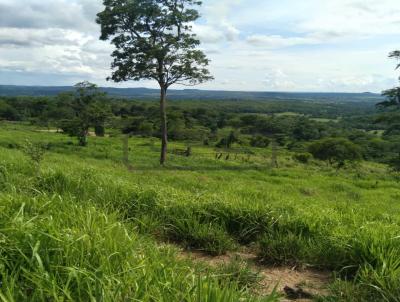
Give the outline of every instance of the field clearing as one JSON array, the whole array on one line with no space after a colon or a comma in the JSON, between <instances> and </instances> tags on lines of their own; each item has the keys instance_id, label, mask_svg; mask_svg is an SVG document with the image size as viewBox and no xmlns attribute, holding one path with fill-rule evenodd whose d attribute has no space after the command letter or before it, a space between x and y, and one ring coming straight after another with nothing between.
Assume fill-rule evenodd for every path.
<instances>
[{"instance_id":1,"label":"field clearing","mask_svg":"<svg viewBox=\"0 0 400 302\"><path fill-rule=\"evenodd\" d=\"M88 148L77 147L73 140L61 134L37 132L33 127L5 124L0 131L1 181L0 208L4 209L0 233L7 244L0 249L0 270L5 281L0 290L6 301L30 299L40 301L41 297L65 296L80 300L100 294L86 291L93 285L91 275L100 273L91 266L104 265L98 286L109 293L103 299L110 301L122 292L117 290L114 282L128 284L141 277L136 274L125 274L117 281L111 277L127 269L144 266L149 275L158 272L151 263L157 260L166 266L165 282L171 282L175 270L182 272L171 287L163 287L164 291L156 293L160 286L147 280L148 291L138 298L142 301L151 301L150 295L168 298L168 292L175 293L169 301L176 301L177 290L188 296L186 301L200 301L190 294L190 288L200 291L203 287L211 289L209 301L237 301L239 296L248 301L261 298L254 294L254 289L239 286L236 280L221 288L217 276L204 281L204 286L193 281L210 269L203 265L193 269L178 257L175 248L154 248L164 242L177 244L183 248L218 257L247 248L255 255L260 264L289 268L323 270L336 274L336 280L330 286L327 297L315 297L321 301L398 301L400 268L398 261L400 254L400 213L398 180L382 164L364 163L357 167L338 171L316 161L306 165L295 162L287 151L279 155L280 167L274 170L269 167L269 150L251 148L251 157L247 162L241 159L215 160L215 149L203 146L193 146L194 157L184 157L170 154L168 163L164 168L158 165L158 140L134 137L130 139L130 158L134 171L127 171L122 162L122 137L91 138ZM86 270L85 277L76 277L75 282L82 282L82 292L74 292L74 288L80 288L53 266L68 249L47 260L45 255L65 244L63 236L71 236L77 241L70 248L83 241L100 259L75 257ZM32 165L19 149L26 139L50 143L42 165L40 177L36 177ZM34 292L30 295L16 291L21 278L28 284L27 293L40 283L45 292ZM13 261L29 262L28 271L16 271L11 277L3 267L19 267ZM24 247L8 240L32 232ZM100 260L115 253L119 255L116 263ZM138 258L129 258L129 249L141 251ZM139 294L136 289L127 286L125 294ZM71 271L78 263L64 263L65 269ZM23 252L24 257L9 258L18 250ZM184 143L172 143L171 148L184 148ZM47 271L48 281L38 277ZM47 217L51 215L56 220L50 223Z\"/></svg>"}]
</instances>

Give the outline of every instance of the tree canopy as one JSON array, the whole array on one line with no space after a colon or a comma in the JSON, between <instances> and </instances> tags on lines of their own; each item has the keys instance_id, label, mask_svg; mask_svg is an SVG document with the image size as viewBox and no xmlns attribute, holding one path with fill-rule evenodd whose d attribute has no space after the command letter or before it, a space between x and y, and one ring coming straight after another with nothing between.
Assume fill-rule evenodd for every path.
<instances>
[{"instance_id":1,"label":"tree canopy","mask_svg":"<svg viewBox=\"0 0 400 302\"><path fill-rule=\"evenodd\" d=\"M192 27L190 24L199 18L199 14L192 6L201 5L201 1L185 0L104 0L105 10L98 14L97 22L101 25L101 40L110 40L116 49L112 54L114 60L112 64L113 72L111 79L117 82L132 80L155 80L162 86L167 88L176 83L194 85L212 79L209 72L206 68L209 62L204 53L195 48L201 43L191 31Z\"/></svg>"},{"instance_id":2,"label":"tree canopy","mask_svg":"<svg viewBox=\"0 0 400 302\"><path fill-rule=\"evenodd\" d=\"M382 95L386 97L386 100L378 104L379 107L395 107L400 108L400 86L390 89L386 90L382 92ZM389 58L393 58L399 61L400 61L400 50L395 50L397 51L394 51L389 54ZM396 70L400 68L400 63L399 62L396 66Z\"/></svg>"},{"instance_id":3,"label":"tree canopy","mask_svg":"<svg viewBox=\"0 0 400 302\"><path fill-rule=\"evenodd\" d=\"M328 138L312 143L309 148L310 153L317 159L328 161L332 165L337 164L338 168L343 167L346 161L351 161L349 162L360 160L362 156L360 148L355 144L347 139L343 138Z\"/></svg>"},{"instance_id":4,"label":"tree canopy","mask_svg":"<svg viewBox=\"0 0 400 302\"><path fill-rule=\"evenodd\" d=\"M207 67L209 61L204 53L197 49L200 42L192 32L192 23L199 18L199 14L195 7L201 5L201 1L189 0L103 0L105 9L97 15L97 22L101 27L101 40L110 40L115 47L115 51L111 54L113 58L111 79L116 82L132 80L136 81L143 80L156 80L160 87L160 106L162 141L160 163L164 164L166 158L168 137L166 105L166 97L168 88L173 84L196 85L212 79Z\"/></svg>"}]
</instances>

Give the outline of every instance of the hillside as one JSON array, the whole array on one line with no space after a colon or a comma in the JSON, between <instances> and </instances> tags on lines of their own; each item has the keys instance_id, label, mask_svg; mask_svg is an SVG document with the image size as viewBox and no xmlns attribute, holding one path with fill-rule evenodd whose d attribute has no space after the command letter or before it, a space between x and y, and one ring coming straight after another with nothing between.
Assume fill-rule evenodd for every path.
<instances>
[{"instance_id":1,"label":"hillside","mask_svg":"<svg viewBox=\"0 0 400 302\"><path fill-rule=\"evenodd\" d=\"M192 89L176 90L169 90L169 98L179 100L185 99L198 100L288 100L303 100L316 101L339 102L367 102L376 103L383 99L379 94L367 93L300 93L278 92L251 92L229 91L201 90ZM66 91L73 91L74 88L69 86L52 87L40 86L12 86L0 85L0 96L53 96ZM100 89L112 96L128 98L149 99L159 99L159 91L155 89L139 88L114 88L104 87Z\"/></svg>"},{"instance_id":2,"label":"hillside","mask_svg":"<svg viewBox=\"0 0 400 302\"><path fill-rule=\"evenodd\" d=\"M0 226L2 244L0 248L0 296L5 301L42 301L66 297L68 301L89 301L101 296L103 301L121 301L128 296L139 301L208 301L212 302L261 301L279 301L278 297L271 293L276 284L281 298L286 293L280 290L289 282L286 275L295 270L299 279L295 284L308 292L316 289L315 279L301 279L301 275L328 276L322 283L326 288L316 290L315 301L396 301L400 295L398 283L400 248L398 239L400 218L398 179L388 173L385 165L363 162L360 166L338 171L318 161L302 164L293 160L290 152L281 149L279 156L279 168L272 169L269 165L271 152L262 148L252 148L249 156L235 146L229 158L216 159L214 148L194 144L191 158L170 154L168 166L158 167L158 140L135 137L130 139L132 170L127 170L122 161L121 137L91 138L87 148L78 147L66 136L41 128L2 122L0 134L0 150L2 157L0 164ZM47 142L48 148L39 171L23 152L26 139L34 143ZM263 273L273 271L271 265L280 268L280 278ZM185 144L173 142L171 149L184 148ZM230 263L228 255L237 254ZM219 255L227 255L221 263Z\"/></svg>"}]
</instances>

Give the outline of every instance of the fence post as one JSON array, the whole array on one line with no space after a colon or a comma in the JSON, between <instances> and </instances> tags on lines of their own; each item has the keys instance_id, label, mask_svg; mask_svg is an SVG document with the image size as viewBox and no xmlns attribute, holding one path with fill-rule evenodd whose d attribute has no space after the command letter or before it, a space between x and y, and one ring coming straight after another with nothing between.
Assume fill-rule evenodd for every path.
<instances>
[{"instance_id":1,"label":"fence post","mask_svg":"<svg viewBox=\"0 0 400 302\"><path fill-rule=\"evenodd\" d=\"M125 166L126 166L129 171L133 170L133 166L130 164L129 159L129 139L130 135L129 134L125 134L123 138L123 162Z\"/></svg>"},{"instance_id":2,"label":"fence post","mask_svg":"<svg viewBox=\"0 0 400 302\"><path fill-rule=\"evenodd\" d=\"M277 146L276 141L274 138L271 142L271 147L272 151L271 158L271 167L274 168L278 168L278 161Z\"/></svg>"}]
</instances>

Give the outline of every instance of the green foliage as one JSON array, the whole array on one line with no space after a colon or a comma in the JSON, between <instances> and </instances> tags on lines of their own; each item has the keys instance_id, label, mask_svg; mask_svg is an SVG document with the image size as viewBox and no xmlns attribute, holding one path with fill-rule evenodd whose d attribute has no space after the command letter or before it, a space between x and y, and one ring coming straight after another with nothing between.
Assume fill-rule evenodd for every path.
<instances>
[{"instance_id":1,"label":"green foliage","mask_svg":"<svg viewBox=\"0 0 400 302\"><path fill-rule=\"evenodd\" d=\"M99 91L97 85L87 82L83 82L75 85L76 90L74 94L59 96L65 99L64 101L68 102L74 114L74 117L70 119L64 119L60 124L60 126L64 132L72 136L77 136L80 146L86 146L88 142L89 128L93 126L99 135L105 134L100 130L104 130L104 124L108 115L106 107L103 101L105 96L102 92Z\"/></svg>"},{"instance_id":2,"label":"green foliage","mask_svg":"<svg viewBox=\"0 0 400 302\"><path fill-rule=\"evenodd\" d=\"M293 158L297 161L301 163L303 163L305 164L309 163L313 156L311 155L313 154L307 153L297 153L293 155Z\"/></svg>"},{"instance_id":3,"label":"green foliage","mask_svg":"<svg viewBox=\"0 0 400 302\"><path fill-rule=\"evenodd\" d=\"M395 172L400 172L400 153L398 156L390 160L389 163L390 168Z\"/></svg>"},{"instance_id":4,"label":"green foliage","mask_svg":"<svg viewBox=\"0 0 400 302\"><path fill-rule=\"evenodd\" d=\"M166 107L167 91L171 85L176 84L195 85L213 79L207 68L209 61L204 53L196 48L201 44L193 33L191 24L199 18L199 14L195 7L201 5L201 1L189 0L151 0L147 1L113 0L103 0L105 10L97 14L97 22L101 27L101 34L100 39L105 40L110 39L116 50L111 54L114 59L112 66L113 71L111 79L116 82L131 80L156 80L160 87L160 111L161 149L160 164L164 165L167 156L168 134L168 127Z\"/></svg>"},{"instance_id":5,"label":"green foliage","mask_svg":"<svg viewBox=\"0 0 400 302\"><path fill-rule=\"evenodd\" d=\"M240 141L237 135L234 131L231 131L228 136L221 139L216 145L216 147L221 148L225 148L230 149L234 143L238 142Z\"/></svg>"},{"instance_id":6,"label":"green foliage","mask_svg":"<svg viewBox=\"0 0 400 302\"><path fill-rule=\"evenodd\" d=\"M400 106L400 87L396 87L391 89L383 91L382 94L388 100L378 103L377 106L380 107L393 107L399 110ZM390 58L393 58L397 60L400 60L400 51L397 50L392 52L389 55ZM400 64L397 64L396 69L400 68Z\"/></svg>"},{"instance_id":7,"label":"green foliage","mask_svg":"<svg viewBox=\"0 0 400 302\"><path fill-rule=\"evenodd\" d=\"M400 87L396 87L385 91L381 94L387 98L387 100L378 104L378 106L383 107L392 107L399 108L400 106Z\"/></svg>"},{"instance_id":8,"label":"green foliage","mask_svg":"<svg viewBox=\"0 0 400 302\"><path fill-rule=\"evenodd\" d=\"M250 145L253 147L266 148L270 145L271 141L269 138L259 135L255 135L257 136L253 136L250 141Z\"/></svg>"},{"instance_id":9,"label":"green foliage","mask_svg":"<svg viewBox=\"0 0 400 302\"><path fill-rule=\"evenodd\" d=\"M336 164L338 168L343 167L347 161L352 162L356 161L361 159L361 151L359 147L350 141L346 139L342 138L328 138L316 142L310 145L309 148L310 153L317 159L328 161L331 165Z\"/></svg>"},{"instance_id":10,"label":"green foliage","mask_svg":"<svg viewBox=\"0 0 400 302\"><path fill-rule=\"evenodd\" d=\"M111 78L115 81L137 80L147 79L156 80L162 88L167 88L176 83L188 82L193 85L212 79L206 67L209 62L204 53L196 48L200 43L192 33L190 23L198 19L200 14L193 8L202 2L191 0L175 1L171 0L165 1L152 0L148 1L129 1L103 0L105 10L98 14L97 22L101 25L101 39L106 40L110 39L116 48L112 55L114 59L112 66L115 70Z\"/></svg>"},{"instance_id":11,"label":"green foliage","mask_svg":"<svg viewBox=\"0 0 400 302\"><path fill-rule=\"evenodd\" d=\"M22 145L22 150L26 156L30 157L29 158L32 162L36 171L36 174L39 175L40 171L40 165L49 146L48 144L33 142L26 140L23 146Z\"/></svg>"}]
</instances>

